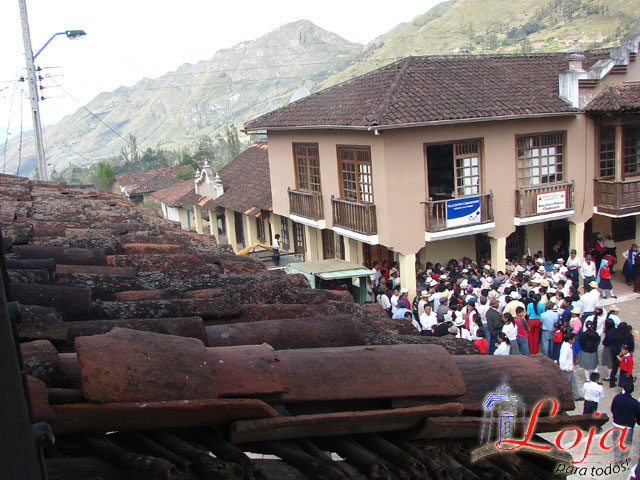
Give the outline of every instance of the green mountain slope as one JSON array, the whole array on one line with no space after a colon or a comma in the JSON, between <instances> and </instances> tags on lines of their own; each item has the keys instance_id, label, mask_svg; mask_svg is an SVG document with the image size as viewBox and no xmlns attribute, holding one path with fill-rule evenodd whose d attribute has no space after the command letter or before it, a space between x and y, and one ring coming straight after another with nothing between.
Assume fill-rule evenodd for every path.
<instances>
[{"instance_id":1,"label":"green mountain slope","mask_svg":"<svg viewBox=\"0 0 640 480\"><path fill-rule=\"evenodd\" d=\"M577 44L584 49L613 46L640 21L640 3L636 0L520 0L516 2L501 0L449 0L416 17L410 22L400 24L367 45L361 61L326 80L325 87L377 68L409 55L468 53L472 54L533 52L540 51L565 51Z\"/></svg>"}]
</instances>

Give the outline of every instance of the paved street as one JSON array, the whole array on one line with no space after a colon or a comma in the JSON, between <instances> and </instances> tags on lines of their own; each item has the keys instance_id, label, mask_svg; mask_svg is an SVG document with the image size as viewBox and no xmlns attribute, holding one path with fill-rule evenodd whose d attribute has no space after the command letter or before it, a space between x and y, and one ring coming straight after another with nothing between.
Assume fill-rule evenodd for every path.
<instances>
[{"instance_id":1,"label":"paved street","mask_svg":"<svg viewBox=\"0 0 640 480\"><path fill-rule=\"evenodd\" d=\"M624 284L624 278L618 272L614 277L614 290L619 298L615 300L610 299L602 300L601 305L606 306L616 302L620 310L619 318L633 326L634 330L640 330L640 295L633 293L632 288ZM590 448L592 452L582 464L575 466L582 466L587 467L587 471L591 472L591 467L605 468L614 462L612 451L603 451L598 447L601 436L612 427L610 420L603 428L601 435L596 434ZM603 383L605 396L604 400L600 402L598 411L610 415L610 408L613 397L620 392L619 388L610 389L607 382ZM638 460L640 449L640 428L635 428L629 464L633 466ZM598 479L623 480L627 478L628 472L615 475L573 475L567 478L574 479ZM572 450L575 461L580 460L585 450L588 437L586 434L582 442ZM575 373L580 392L585 380L584 370L577 365ZM577 402L577 408L570 414L582 414L583 402ZM640 395L640 382L636 382L634 396L637 399ZM563 444L572 442L574 438L567 434ZM541 435L548 440L555 441L555 435ZM637 365L633 371L636 376L640 375ZM606 443L612 443L609 436ZM637 362L638 352L634 356Z\"/></svg>"}]
</instances>

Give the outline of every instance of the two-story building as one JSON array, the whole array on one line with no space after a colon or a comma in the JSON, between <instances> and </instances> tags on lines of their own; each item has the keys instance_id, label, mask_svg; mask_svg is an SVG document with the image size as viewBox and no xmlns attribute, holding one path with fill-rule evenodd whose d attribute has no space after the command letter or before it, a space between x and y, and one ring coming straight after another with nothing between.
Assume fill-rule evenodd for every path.
<instances>
[{"instance_id":1,"label":"two-story building","mask_svg":"<svg viewBox=\"0 0 640 480\"><path fill-rule=\"evenodd\" d=\"M372 261L393 258L400 261L402 284L414 289L414 261L443 261L464 256L488 256L499 270L509 256L549 249L559 239L582 254L586 238L588 246L591 232L618 232L618 240L636 238L636 217L640 210L640 121L637 91L640 78L640 62L636 62L640 28L636 28L614 49L583 52L516 55L465 55L410 57L309 96L246 123L246 132L267 131L274 219L298 249L303 249L307 260L336 257L369 265Z\"/></svg>"}]
</instances>

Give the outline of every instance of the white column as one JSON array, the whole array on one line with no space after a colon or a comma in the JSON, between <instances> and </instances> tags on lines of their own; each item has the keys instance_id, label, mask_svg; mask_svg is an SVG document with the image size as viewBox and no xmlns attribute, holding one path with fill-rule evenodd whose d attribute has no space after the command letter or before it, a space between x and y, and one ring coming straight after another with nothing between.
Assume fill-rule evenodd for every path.
<instances>
[{"instance_id":1,"label":"white column","mask_svg":"<svg viewBox=\"0 0 640 480\"><path fill-rule=\"evenodd\" d=\"M235 227L235 219L234 212L228 209L225 209L226 228L227 234L227 238L229 243L232 247L235 253L237 250L237 243Z\"/></svg>"},{"instance_id":2,"label":"white column","mask_svg":"<svg viewBox=\"0 0 640 480\"><path fill-rule=\"evenodd\" d=\"M407 288L409 291L409 297L412 301L416 294L416 282L415 269L416 255L414 254L407 255L399 254L398 259L400 270L400 279L402 288Z\"/></svg>"},{"instance_id":3,"label":"white column","mask_svg":"<svg viewBox=\"0 0 640 480\"><path fill-rule=\"evenodd\" d=\"M570 249L576 249L577 258L584 259L584 222L580 223L569 222L569 229L570 233L569 240L569 245Z\"/></svg>"},{"instance_id":4,"label":"white column","mask_svg":"<svg viewBox=\"0 0 640 480\"><path fill-rule=\"evenodd\" d=\"M504 271L506 267L506 238L497 238L490 237L491 249L491 266L496 272L500 270Z\"/></svg>"},{"instance_id":5,"label":"white column","mask_svg":"<svg viewBox=\"0 0 640 480\"><path fill-rule=\"evenodd\" d=\"M204 231L203 226L202 211L200 206L198 205L194 205L194 214L195 228L197 233L202 235Z\"/></svg>"}]
</instances>

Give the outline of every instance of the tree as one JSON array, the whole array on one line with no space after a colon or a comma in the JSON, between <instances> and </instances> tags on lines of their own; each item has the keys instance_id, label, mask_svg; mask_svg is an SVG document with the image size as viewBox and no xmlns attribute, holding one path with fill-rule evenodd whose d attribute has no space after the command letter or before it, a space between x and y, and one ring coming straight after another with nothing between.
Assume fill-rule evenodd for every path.
<instances>
[{"instance_id":1,"label":"tree","mask_svg":"<svg viewBox=\"0 0 640 480\"><path fill-rule=\"evenodd\" d=\"M188 165L185 169L180 171L176 173L176 178L183 180L188 180L193 179L195 175L195 171L193 167L194 166Z\"/></svg>"},{"instance_id":2,"label":"tree","mask_svg":"<svg viewBox=\"0 0 640 480\"><path fill-rule=\"evenodd\" d=\"M121 148L120 153L121 158L126 162L137 163L139 160L139 153L137 141L137 137L133 134L129 134L129 137L125 146Z\"/></svg>"},{"instance_id":3,"label":"tree","mask_svg":"<svg viewBox=\"0 0 640 480\"><path fill-rule=\"evenodd\" d=\"M211 164L215 157L215 148L213 140L206 134L199 137L198 146L197 144L196 150L193 156L197 163L201 166L207 159Z\"/></svg>"},{"instance_id":4,"label":"tree","mask_svg":"<svg viewBox=\"0 0 640 480\"><path fill-rule=\"evenodd\" d=\"M521 53L526 54L531 52L532 50L532 46L528 38L524 37L526 38L521 42Z\"/></svg>"},{"instance_id":5,"label":"tree","mask_svg":"<svg viewBox=\"0 0 640 480\"><path fill-rule=\"evenodd\" d=\"M238 132L234 124L226 127L225 130L225 137L227 144L228 149L232 159L234 159L239 155L240 151L240 143L238 137Z\"/></svg>"},{"instance_id":6,"label":"tree","mask_svg":"<svg viewBox=\"0 0 640 480\"><path fill-rule=\"evenodd\" d=\"M102 161L97 164L97 171L96 175L100 189L105 192L109 192L113 183L115 179L115 175L112 168L110 164L104 161Z\"/></svg>"}]
</instances>

